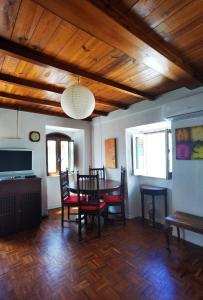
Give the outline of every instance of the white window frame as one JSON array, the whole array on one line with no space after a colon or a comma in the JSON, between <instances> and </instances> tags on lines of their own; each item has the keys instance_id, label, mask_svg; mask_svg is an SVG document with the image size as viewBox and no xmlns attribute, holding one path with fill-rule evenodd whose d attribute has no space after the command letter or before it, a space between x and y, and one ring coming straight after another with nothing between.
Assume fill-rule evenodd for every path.
<instances>
[{"instance_id":1,"label":"white window frame","mask_svg":"<svg viewBox=\"0 0 203 300\"><path fill-rule=\"evenodd\" d=\"M145 173L145 161L144 159L144 164L143 168L136 167L138 166L137 157L137 139L140 138L144 139L144 134L139 133L135 133L134 135L133 133L133 171L134 175L144 175ZM145 152L146 151L144 146L144 152ZM145 153L144 153L144 157L145 157Z\"/></svg>"},{"instance_id":2,"label":"white window frame","mask_svg":"<svg viewBox=\"0 0 203 300\"><path fill-rule=\"evenodd\" d=\"M169 151L173 149L169 149L169 136L168 136L171 131L170 129L158 129L156 130L143 132L141 133L134 133L132 139L132 147L133 155L132 159L133 163L133 174L136 175L148 177L152 177L164 179L171 179L172 175L172 172L169 172ZM146 151L147 151L146 144L146 135L151 133L155 133L158 132L165 132L165 154L166 164L165 173L164 177L158 177L147 174L147 170ZM143 148L144 154L144 163L143 168L136 167L138 166L137 157L137 138L143 138L144 142L143 144L144 150Z\"/></svg>"},{"instance_id":3,"label":"white window frame","mask_svg":"<svg viewBox=\"0 0 203 300\"><path fill-rule=\"evenodd\" d=\"M53 132L55 133L50 133L46 135L46 158L47 172L47 176L59 176L61 169L61 142L63 141L68 142L68 154L67 152L68 158L68 169L69 173L72 173L74 170L74 141L67 135L61 133ZM48 153L48 141L52 141L52 140L56 142L56 171L54 172L49 172L48 163L49 154Z\"/></svg>"}]
</instances>

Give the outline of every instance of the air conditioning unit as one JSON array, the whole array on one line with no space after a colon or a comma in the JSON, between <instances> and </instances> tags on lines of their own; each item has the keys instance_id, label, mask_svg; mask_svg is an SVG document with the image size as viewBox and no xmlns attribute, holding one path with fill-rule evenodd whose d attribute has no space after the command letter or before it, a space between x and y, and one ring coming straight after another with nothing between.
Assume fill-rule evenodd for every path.
<instances>
[{"instance_id":1,"label":"air conditioning unit","mask_svg":"<svg viewBox=\"0 0 203 300\"><path fill-rule=\"evenodd\" d=\"M198 95L197 99L197 94L196 96L190 97L172 102L169 103L163 106L162 113L164 119L168 119L172 120L177 119L182 119L195 117L203 115L203 95Z\"/></svg>"}]
</instances>

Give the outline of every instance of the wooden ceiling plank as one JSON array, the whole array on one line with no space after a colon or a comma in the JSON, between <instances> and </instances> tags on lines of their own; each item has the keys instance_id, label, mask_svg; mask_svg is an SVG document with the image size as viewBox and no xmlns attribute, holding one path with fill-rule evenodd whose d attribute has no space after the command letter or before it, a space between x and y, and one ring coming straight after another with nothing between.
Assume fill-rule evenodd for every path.
<instances>
[{"instance_id":1,"label":"wooden ceiling plank","mask_svg":"<svg viewBox=\"0 0 203 300\"><path fill-rule=\"evenodd\" d=\"M2 71L2 67L5 59L5 55L4 55L0 53L0 73Z\"/></svg>"},{"instance_id":2,"label":"wooden ceiling plank","mask_svg":"<svg viewBox=\"0 0 203 300\"><path fill-rule=\"evenodd\" d=\"M46 67L52 67L78 75L104 84L120 90L127 93L131 94L135 96L137 95L146 98L152 99L156 98L152 95L122 84L106 78L99 75L79 68L79 67L59 61L47 55L21 45L6 39L0 37L0 48L2 52L13 57L16 57L41 66Z\"/></svg>"},{"instance_id":3,"label":"wooden ceiling plank","mask_svg":"<svg viewBox=\"0 0 203 300\"><path fill-rule=\"evenodd\" d=\"M61 22L61 19L54 14L50 13L50 11L44 10L42 15L30 39L27 43L27 46L35 49L40 51L43 50L56 31L56 30Z\"/></svg>"},{"instance_id":4,"label":"wooden ceiling plank","mask_svg":"<svg viewBox=\"0 0 203 300\"><path fill-rule=\"evenodd\" d=\"M53 56L57 56L58 53L64 48L67 43L75 33L76 33L77 29L76 27L71 25L64 21L62 21L58 27L54 34L47 44L45 48L46 55L47 54ZM69 26L66 25L68 24Z\"/></svg>"},{"instance_id":5,"label":"wooden ceiling plank","mask_svg":"<svg viewBox=\"0 0 203 300\"><path fill-rule=\"evenodd\" d=\"M18 12L21 1L22 0L11 1L5 0L1 0L0 3L0 35L6 37L6 38L10 38L13 30Z\"/></svg>"},{"instance_id":6,"label":"wooden ceiling plank","mask_svg":"<svg viewBox=\"0 0 203 300\"><path fill-rule=\"evenodd\" d=\"M202 78L198 76L190 66L184 61L180 55L152 31L143 33L140 20L134 18L133 22L124 16L121 18L106 7L104 7L104 11L97 7L89 1L79 1L71 0L67 1L59 0L52 1L46 0L33 0L38 4L54 13L58 16L99 39L103 41L111 46L120 50L133 58L141 60L143 63L154 69L168 78L176 81L180 81L183 85L185 80L187 87L192 88L198 86L203 82Z\"/></svg>"},{"instance_id":7,"label":"wooden ceiling plank","mask_svg":"<svg viewBox=\"0 0 203 300\"><path fill-rule=\"evenodd\" d=\"M37 5L31 0L22 0L16 21L14 29L12 35L12 40L13 40L22 44L27 44L30 39L31 38L42 15L44 10L41 6Z\"/></svg>"},{"instance_id":8,"label":"wooden ceiling plank","mask_svg":"<svg viewBox=\"0 0 203 300\"><path fill-rule=\"evenodd\" d=\"M161 5L161 4L165 2L170 2L174 0L167 1L165 0L148 1L144 0L139 0L128 10L128 14L136 14L140 16L141 18L145 18L149 15ZM175 0L176 2L177 4L177 1ZM93 0L96 1L98 0Z\"/></svg>"},{"instance_id":9,"label":"wooden ceiling plank","mask_svg":"<svg viewBox=\"0 0 203 300\"><path fill-rule=\"evenodd\" d=\"M155 6L153 10L145 17L145 21L150 27L150 28L154 29L162 23L163 23L169 18L177 13L184 8L187 4L192 2L192 0L177 1L177 0L164 1L162 0L160 4L159 2L160 5L156 5L158 4L155 2ZM140 7L135 5L132 9L130 13L139 15L140 17L142 17L144 16L140 15L139 9Z\"/></svg>"},{"instance_id":10,"label":"wooden ceiling plank","mask_svg":"<svg viewBox=\"0 0 203 300\"><path fill-rule=\"evenodd\" d=\"M4 61L2 65L1 71L3 72L1 73L14 74L17 67L19 63L19 59L6 55L4 59Z\"/></svg>"}]
</instances>

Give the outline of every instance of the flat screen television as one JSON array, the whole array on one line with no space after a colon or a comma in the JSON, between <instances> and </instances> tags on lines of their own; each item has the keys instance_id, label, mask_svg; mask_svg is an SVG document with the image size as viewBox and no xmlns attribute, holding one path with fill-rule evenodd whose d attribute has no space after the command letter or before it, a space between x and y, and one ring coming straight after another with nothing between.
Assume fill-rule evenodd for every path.
<instances>
[{"instance_id":1,"label":"flat screen television","mask_svg":"<svg viewBox=\"0 0 203 300\"><path fill-rule=\"evenodd\" d=\"M33 166L33 155L32 150L26 149L0 149L0 176L3 175L12 175L29 174L34 172L32 170Z\"/></svg>"}]
</instances>

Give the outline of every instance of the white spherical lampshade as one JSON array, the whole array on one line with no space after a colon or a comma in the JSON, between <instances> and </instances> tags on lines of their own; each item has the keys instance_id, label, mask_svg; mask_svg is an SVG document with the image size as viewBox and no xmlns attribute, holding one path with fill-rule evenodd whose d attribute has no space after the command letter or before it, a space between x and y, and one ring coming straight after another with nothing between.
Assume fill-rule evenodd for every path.
<instances>
[{"instance_id":1,"label":"white spherical lampshade","mask_svg":"<svg viewBox=\"0 0 203 300\"><path fill-rule=\"evenodd\" d=\"M90 115L91 115L95 107L95 99L93 94L89 89L84 86L80 85L74 85L62 92L61 101L61 106L64 112L69 116L74 119L82 119L86 118Z\"/></svg>"}]
</instances>

